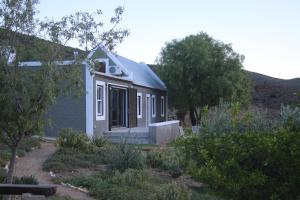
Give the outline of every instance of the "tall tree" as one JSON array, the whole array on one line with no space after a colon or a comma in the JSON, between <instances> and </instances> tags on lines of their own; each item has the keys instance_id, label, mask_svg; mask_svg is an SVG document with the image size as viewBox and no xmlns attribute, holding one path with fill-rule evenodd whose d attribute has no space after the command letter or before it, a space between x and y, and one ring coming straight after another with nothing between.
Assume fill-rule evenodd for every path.
<instances>
[{"instance_id":1,"label":"tall tree","mask_svg":"<svg viewBox=\"0 0 300 200\"><path fill-rule=\"evenodd\" d=\"M169 105L178 111L180 115L189 112L192 125L196 125L197 121L200 118L198 110L205 105L212 106L217 105L221 98L226 101L238 101L242 103L247 103L249 99L249 79L243 69L242 64L244 57L233 51L232 47L228 44L215 40L206 33L202 32L198 34L189 36L181 40L174 40L168 43L162 50L158 62L159 66L158 71L161 77L165 82L168 88L169 96Z\"/></svg>"},{"instance_id":2,"label":"tall tree","mask_svg":"<svg viewBox=\"0 0 300 200\"><path fill-rule=\"evenodd\" d=\"M49 20L40 22L35 19L37 0L1 0L0 5L0 85L0 139L11 149L11 155L8 172L6 179L6 183L12 183L13 174L17 149L20 143L25 137L29 137L41 131L46 123L45 115L49 107L54 104L57 97L66 94L82 94L80 68L82 61L80 56L76 57L70 65L62 67L58 64L69 54L73 57L73 52L67 52L71 49L64 46L71 40L78 40L80 45L84 44L85 48L92 47L101 41L111 49L128 35L128 30L118 28L123 11L120 7L116 9L115 14L111 19L112 27L107 30L103 28L103 24L94 18L92 14L81 12L63 18L57 22ZM42 66L31 69L22 65L22 61L29 61L41 61ZM39 38L36 36L43 37L44 39ZM101 10L96 12L100 14Z\"/></svg>"}]
</instances>

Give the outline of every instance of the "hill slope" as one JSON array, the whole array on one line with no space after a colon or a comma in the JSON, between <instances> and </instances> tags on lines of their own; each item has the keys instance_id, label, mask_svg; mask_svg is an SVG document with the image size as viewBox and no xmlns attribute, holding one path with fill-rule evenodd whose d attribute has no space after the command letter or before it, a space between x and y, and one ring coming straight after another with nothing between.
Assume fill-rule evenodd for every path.
<instances>
[{"instance_id":1,"label":"hill slope","mask_svg":"<svg viewBox=\"0 0 300 200\"><path fill-rule=\"evenodd\" d=\"M248 72L250 76L253 81L254 86L252 92L252 101L253 105L261 107L270 109L279 110L281 105L281 104L288 105L295 105L300 103L300 78L290 79L287 80L275 78L257 73L253 72Z\"/></svg>"}]
</instances>

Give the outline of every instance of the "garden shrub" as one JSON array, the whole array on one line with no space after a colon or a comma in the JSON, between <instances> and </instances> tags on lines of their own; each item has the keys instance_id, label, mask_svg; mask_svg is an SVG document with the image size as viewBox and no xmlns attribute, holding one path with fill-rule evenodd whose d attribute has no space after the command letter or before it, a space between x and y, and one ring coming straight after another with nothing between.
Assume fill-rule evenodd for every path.
<instances>
[{"instance_id":1,"label":"garden shrub","mask_svg":"<svg viewBox=\"0 0 300 200\"><path fill-rule=\"evenodd\" d=\"M34 148L40 148L41 144L40 143L40 139L35 137L27 137L25 138L21 141L19 146L18 149L25 152L29 152Z\"/></svg>"},{"instance_id":2,"label":"garden shrub","mask_svg":"<svg viewBox=\"0 0 300 200\"><path fill-rule=\"evenodd\" d=\"M100 148L106 146L108 143L107 139L102 136L93 136L92 140L92 144L95 145L95 146Z\"/></svg>"},{"instance_id":3,"label":"garden shrub","mask_svg":"<svg viewBox=\"0 0 300 200\"><path fill-rule=\"evenodd\" d=\"M6 173L4 169L0 168L0 183L4 183L6 175Z\"/></svg>"},{"instance_id":4,"label":"garden shrub","mask_svg":"<svg viewBox=\"0 0 300 200\"><path fill-rule=\"evenodd\" d=\"M151 151L147 153L146 162L147 160L147 165L153 168L159 168L168 171L170 175L174 178L176 178L183 174L183 171L180 165L182 157L176 149L169 147L168 149L161 151Z\"/></svg>"},{"instance_id":5,"label":"garden shrub","mask_svg":"<svg viewBox=\"0 0 300 200\"><path fill-rule=\"evenodd\" d=\"M163 162L162 153L159 151L149 151L148 153L147 151L146 161L147 165L153 168L157 168L161 167Z\"/></svg>"},{"instance_id":6,"label":"garden shrub","mask_svg":"<svg viewBox=\"0 0 300 200\"><path fill-rule=\"evenodd\" d=\"M61 129L61 130L58 137L56 141L57 145L61 148L68 148L80 150L82 151L86 151L86 152L91 150L91 147L89 138L84 133L75 131L75 130L68 128L66 129Z\"/></svg>"},{"instance_id":7,"label":"garden shrub","mask_svg":"<svg viewBox=\"0 0 300 200\"><path fill-rule=\"evenodd\" d=\"M13 184L24 184L37 185L39 184L38 180L33 176L23 176L21 177L14 177L13 180Z\"/></svg>"},{"instance_id":8,"label":"garden shrub","mask_svg":"<svg viewBox=\"0 0 300 200\"><path fill-rule=\"evenodd\" d=\"M117 170L121 172L124 172L125 170L130 168L135 169L140 169L144 168L145 164L145 156L141 150L137 146L126 143L126 141L124 141L119 144L117 144L106 149L105 156L105 160L108 165L109 169L113 170Z\"/></svg>"},{"instance_id":9,"label":"garden shrub","mask_svg":"<svg viewBox=\"0 0 300 200\"><path fill-rule=\"evenodd\" d=\"M283 127L288 129L292 131L300 131L300 107L295 107L293 108L290 106L289 105L287 106L282 105L281 107L280 114L280 122Z\"/></svg>"},{"instance_id":10,"label":"garden shrub","mask_svg":"<svg viewBox=\"0 0 300 200\"><path fill-rule=\"evenodd\" d=\"M219 105L211 108L205 107L202 111L202 117L200 121L201 133L205 132L207 133L220 135L230 133L234 131L237 132L245 132L249 131L256 132L264 132L272 130L274 125L274 122L268 119L265 112L259 111L254 109L250 110L242 110L239 103L228 103L220 101Z\"/></svg>"},{"instance_id":11,"label":"garden shrub","mask_svg":"<svg viewBox=\"0 0 300 200\"><path fill-rule=\"evenodd\" d=\"M104 156L102 151L84 152L80 151L76 149L68 148L60 148L50 157L43 163L43 169L47 171L60 172L73 170L77 168L86 167L86 168L93 167L98 164L103 164L104 162Z\"/></svg>"},{"instance_id":12,"label":"garden shrub","mask_svg":"<svg viewBox=\"0 0 300 200\"><path fill-rule=\"evenodd\" d=\"M224 196L235 199L295 199L299 198L300 192L299 188L300 178L300 132L293 132L286 130L281 130L277 131L272 131L262 134L250 132L238 133L233 132L222 135L208 134L184 136L176 141L177 148L181 150L185 158L184 162L185 168L194 178L209 185L210 188Z\"/></svg>"},{"instance_id":13,"label":"garden shrub","mask_svg":"<svg viewBox=\"0 0 300 200\"><path fill-rule=\"evenodd\" d=\"M120 199L127 200L169 200L189 200L189 189L181 187L175 184L159 181L149 175L147 171L144 170L128 169L122 173L115 171L111 174L107 173L97 173L93 175L89 176L84 176L76 177L72 178L67 181L73 185L86 187L89 191L90 195L96 198L107 200L105 199L114 200Z\"/></svg>"}]
</instances>

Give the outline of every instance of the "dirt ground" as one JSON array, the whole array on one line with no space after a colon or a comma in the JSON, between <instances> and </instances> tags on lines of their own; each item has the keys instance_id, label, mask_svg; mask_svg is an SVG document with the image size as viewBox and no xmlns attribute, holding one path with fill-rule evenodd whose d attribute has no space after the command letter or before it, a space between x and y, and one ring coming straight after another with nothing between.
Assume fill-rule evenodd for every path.
<instances>
[{"instance_id":1,"label":"dirt ground","mask_svg":"<svg viewBox=\"0 0 300 200\"><path fill-rule=\"evenodd\" d=\"M46 172L42 170L42 166L44 162L50 155L54 153L56 149L52 142L43 142L41 143L41 147L40 149L36 149L30 152L25 154L25 156L17 159L15 170L15 176L21 177L22 176L28 176L32 175L37 178L40 184L53 184L51 181L51 177L49 172ZM56 194L60 196L68 196L74 199L83 200L83 199L88 200L94 200L85 193L68 187L60 185L56 185L57 187L57 192Z\"/></svg>"}]
</instances>

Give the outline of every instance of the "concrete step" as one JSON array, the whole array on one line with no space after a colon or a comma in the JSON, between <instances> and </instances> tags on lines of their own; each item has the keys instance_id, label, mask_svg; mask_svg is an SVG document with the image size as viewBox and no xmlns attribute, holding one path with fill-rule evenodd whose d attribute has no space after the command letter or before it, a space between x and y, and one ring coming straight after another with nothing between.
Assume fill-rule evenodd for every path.
<instances>
[{"instance_id":1,"label":"concrete step","mask_svg":"<svg viewBox=\"0 0 300 200\"><path fill-rule=\"evenodd\" d=\"M103 132L103 136L110 136L125 137L147 137L149 136L149 132L137 132L131 133L133 132L128 133L120 132Z\"/></svg>"},{"instance_id":2,"label":"concrete step","mask_svg":"<svg viewBox=\"0 0 300 200\"><path fill-rule=\"evenodd\" d=\"M124 139L125 139L126 142L130 144L149 144L149 139L147 138L126 138L126 139L124 138L106 138L109 142L114 143L119 143L124 142Z\"/></svg>"}]
</instances>

